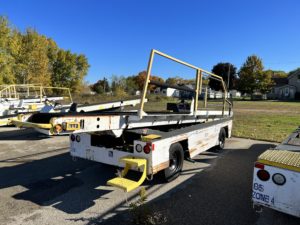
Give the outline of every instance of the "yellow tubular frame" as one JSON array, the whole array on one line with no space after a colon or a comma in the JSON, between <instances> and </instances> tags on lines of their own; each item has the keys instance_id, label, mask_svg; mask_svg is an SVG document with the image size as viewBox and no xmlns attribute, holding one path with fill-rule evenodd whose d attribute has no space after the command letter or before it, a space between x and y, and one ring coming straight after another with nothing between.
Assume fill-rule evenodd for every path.
<instances>
[{"instance_id":1,"label":"yellow tubular frame","mask_svg":"<svg viewBox=\"0 0 300 225\"><path fill-rule=\"evenodd\" d=\"M151 72L154 58L155 54L166 58L183 65L196 70L196 85L194 90L195 92L194 106L193 110L193 114L196 115L197 111L198 103L198 97L202 90L202 85L203 73L208 74L208 75L217 79L222 83L222 86L224 94L222 113L222 115L224 115L225 109L225 104L228 103L229 105L233 105L227 99L227 89L224 82L222 77L207 71L195 66L168 55L159 51L152 49L150 55L150 57L148 63L146 79L144 85L142 94L141 98L141 102L139 110L139 117L142 118L145 114L144 109L144 105L146 97L148 87L150 80ZM207 95L207 90L206 92L206 97Z\"/></svg>"},{"instance_id":2,"label":"yellow tubular frame","mask_svg":"<svg viewBox=\"0 0 300 225\"><path fill-rule=\"evenodd\" d=\"M13 98L18 98L18 95L17 88L27 88L28 95L29 97L29 89L39 89L39 96L41 103L42 101L42 97L45 89L60 90L67 90L68 97L70 100L70 102L72 102L72 98L71 93L69 88L59 87L44 86L37 84L14 84L10 85L0 85L0 89L2 86L2 88L0 91L0 98L1 98L5 95L7 96L8 94L9 98L15 97Z\"/></svg>"}]
</instances>

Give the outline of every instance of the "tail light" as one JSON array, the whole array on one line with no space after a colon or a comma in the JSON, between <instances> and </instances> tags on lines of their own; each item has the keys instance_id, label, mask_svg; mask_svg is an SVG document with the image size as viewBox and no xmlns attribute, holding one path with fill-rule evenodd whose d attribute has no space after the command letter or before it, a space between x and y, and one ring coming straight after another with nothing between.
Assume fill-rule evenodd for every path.
<instances>
[{"instance_id":1,"label":"tail light","mask_svg":"<svg viewBox=\"0 0 300 225\"><path fill-rule=\"evenodd\" d=\"M145 154L149 154L151 151L152 144L151 143L147 143L144 147L143 149Z\"/></svg>"},{"instance_id":2,"label":"tail light","mask_svg":"<svg viewBox=\"0 0 300 225\"><path fill-rule=\"evenodd\" d=\"M284 185L286 183L286 179L285 176L279 173L277 173L273 175L272 178L273 182L278 185Z\"/></svg>"},{"instance_id":3,"label":"tail light","mask_svg":"<svg viewBox=\"0 0 300 225\"><path fill-rule=\"evenodd\" d=\"M264 181L268 181L270 179L270 175L268 171L261 169L263 170L259 170L257 173L257 177L261 180Z\"/></svg>"},{"instance_id":4,"label":"tail light","mask_svg":"<svg viewBox=\"0 0 300 225\"><path fill-rule=\"evenodd\" d=\"M70 138L72 142L73 141L74 142L76 138L74 134L71 134Z\"/></svg>"}]
</instances>

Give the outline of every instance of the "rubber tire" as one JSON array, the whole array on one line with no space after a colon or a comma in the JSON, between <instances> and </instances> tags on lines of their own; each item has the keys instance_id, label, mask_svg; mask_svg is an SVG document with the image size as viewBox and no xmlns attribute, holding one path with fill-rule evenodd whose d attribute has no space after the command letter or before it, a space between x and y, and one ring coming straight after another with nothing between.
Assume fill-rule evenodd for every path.
<instances>
[{"instance_id":1,"label":"rubber tire","mask_svg":"<svg viewBox=\"0 0 300 225\"><path fill-rule=\"evenodd\" d=\"M219 134L219 142L218 146L219 150L223 150L225 146L226 134L226 132L224 128L221 128Z\"/></svg>"},{"instance_id":2,"label":"rubber tire","mask_svg":"<svg viewBox=\"0 0 300 225\"><path fill-rule=\"evenodd\" d=\"M182 170L184 158L184 154L183 149L181 144L177 143L171 145L169 150L170 166L163 171L165 181L170 182L177 178L180 174Z\"/></svg>"}]
</instances>

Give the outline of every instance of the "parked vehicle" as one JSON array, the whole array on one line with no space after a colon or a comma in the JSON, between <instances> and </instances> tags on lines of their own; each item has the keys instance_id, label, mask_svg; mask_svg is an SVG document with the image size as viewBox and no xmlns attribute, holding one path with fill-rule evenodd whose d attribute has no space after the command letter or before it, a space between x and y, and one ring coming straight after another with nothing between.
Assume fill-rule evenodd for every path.
<instances>
[{"instance_id":1,"label":"parked vehicle","mask_svg":"<svg viewBox=\"0 0 300 225\"><path fill-rule=\"evenodd\" d=\"M111 111L101 112L82 118L82 126L72 134L70 136L70 153L73 157L77 157L112 165L124 167L120 177L113 178L107 182L108 184L122 189L127 192L135 189L143 183L147 176L152 176L160 171L166 180L170 181L178 177L182 169L184 159L192 160L198 154L215 146L219 146L219 148L224 148L225 138L231 136L233 111L232 113L231 104L224 94L223 109L218 111L203 109L199 110L197 106L198 102L199 90L201 90L203 74L208 74L221 82L223 87L223 91L227 92L222 78L211 73L155 50L152 50L148 66L147 76L145 80L143 94L142 92L139 110L124 110L116 112ZM151 81L150 76L153 59L156 54L184 65L196 70L197 74L196 80L196 84L194 89L177 85L171 85L165 84L155 81ZM156 112L144 111L144 104L146 100L147 88L149 84L165 88L168 87L178 90L188 91L193 93L195 97L189 107L182 99L178 104L174 103L168 104L167 111ZM138 181L131 180L125 177L127 173L131 169L143 172Z\"/></svg>"},{"instance_id":2,"label":"parked vehicle","mask_svg":"<svg viewBox=\"0 0 300 225\"><path fill-rule=\"evenodd\" d=\"M20 114L25 114L30 115L41 110L44 107L50 103L55 104L58 102L67 102L68 106L72 103L72 99L69 88L53 87L45 87L43 86L30 84L26 85L22 84L23 85L4 85L0 86L0 126L12 125L12 120L17 119ZM45 93L48 91L52 92L56 91L60 93L66 92L64 95L49 96Z\"/></svg>"},{"instance_id":3,"label":"parked vehicle","mask_svg":"<svg viewBox=\"0 0 300 225\"><path fill-rule=\"evenodd\" d=\"M285 141L274 149L267 150L259 156L257 162L255 162L253 179L252 196L253 203L255 207L266 207L298 217L300 217L300 160L299 129L298 129L290 135Z\"/></svg>"}]
</instances>

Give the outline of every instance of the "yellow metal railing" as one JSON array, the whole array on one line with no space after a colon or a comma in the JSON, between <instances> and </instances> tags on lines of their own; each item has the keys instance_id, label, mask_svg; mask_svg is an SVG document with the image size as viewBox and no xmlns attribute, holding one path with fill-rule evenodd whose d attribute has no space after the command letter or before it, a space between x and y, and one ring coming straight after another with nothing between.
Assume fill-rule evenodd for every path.
<instances>
[{"instance_id":1,"label":"yellow metal railing","mask_svg":"<svg viewBox=\"0 0 300 225\"><path fill-rule=\"evenodd\" d=\"M69 88L59 87L54 87L44 86L37 84L13 84L9 85L0 85L0 99L3 98L14 98L19 99L20 97L21 91L19 90L23 90L22 94L23 93L25 93L23 97L29 97L32 95L36 96L36 97L40 98L41 103L42 102L43 96L46 95L46 90L60 90L68 92L66 93L68 99L69 97L70 102L72 102L72 98L71 93Z\"/></svg>"},{"instance_id":2,"label":"yellow metal railing","mask_svg":"<svg viewBox=\"0 0 300 225\"><path fill-rule=\"evenodd\" d=\"M231 110L232 105L230 101L228 101L227 96L228 92L222 77L200 68L173 57L161 52L154 49L152 49L150 55L148 63L146 79L144 85L142 94L141 98L141 102L139 112L139 116L142 118L145 113L144 110L144 106L147 92L148 86L150 82L151 72L154 59L154 56L157 55L164 57L178 63L193 69L196 70L196 85L194 90L195 94L193 112L194 116L195 115L197 114L198 102L198 97L201 93L202 89L203 78L203 74L207 74L210 77L221 82L224 94L223 103L222 114L223 116L226 108L224 105L229 104ZM207 90L206 88L205 98L206 100L207 96Z\"/></svg>"}]
</instances>

